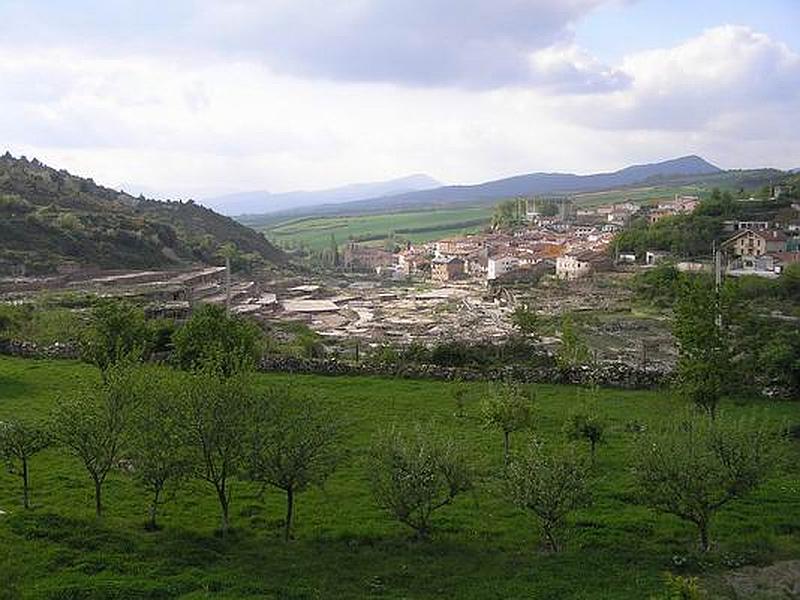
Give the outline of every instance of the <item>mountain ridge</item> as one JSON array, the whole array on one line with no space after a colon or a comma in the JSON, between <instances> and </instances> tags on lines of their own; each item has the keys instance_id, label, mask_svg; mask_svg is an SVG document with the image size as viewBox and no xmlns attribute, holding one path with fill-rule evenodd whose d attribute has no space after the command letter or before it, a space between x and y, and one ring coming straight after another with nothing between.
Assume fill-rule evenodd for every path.
<instances>
[{"instance_id":1,"label":"mountain ridge","mask_svg":"<svg viewBox=\"0 0 800 600\"><path fill-rule=\"evenodd\" d=\"M91 179L72 175L65 170L56 170L35 159L15 158L8 153L0 157L0 272L50 273L68 265L82 268L123 269L162 268L201 263L218 265L220 251L225 244L234 243L243 260L275 265L288 263L287 257L260 234L231 219L192 202L159 201L131 195L98 185Z\"/></svg>"},{"instance_id":2,"label":"mountain ridge","mask_svg":"<svg viewBox=\"0 0 800 600\"><path fill-rule=\"evenodd\" d=\"M517 175L476 184L442 186L437 188L334 204L312 206L277 212L266 216L303 216L309 214L353 214L361 212L373 212L381 209L406 210L444 205L494 200L522 195L543 194L562 194L606 190L645 182L649 180L680 176L693 176L719 174L725 171L696 155L688 155L654 163L631 165L616 171L583 175L556 172L552 173L539 172Z\"/></svg>"},{"instance_id":3,"label":"mountain ridge","mask_svg":"<svg viewBox=\"0 0 800 600\"><path fill-rule=\"evenodd\" d=\"M426 174L419 173L389 180L357 183L317 190L300 190L278 193L271 193L265 190L239 192L210 197L199 201L203 205L227 215L243 216L268 213L320 204L332 204L373 198L440 187L441 183ZM262 210L258 213L257 206L261 206ZM262 209L269 205L269 210Z\"/></svg>"}]
</instances>

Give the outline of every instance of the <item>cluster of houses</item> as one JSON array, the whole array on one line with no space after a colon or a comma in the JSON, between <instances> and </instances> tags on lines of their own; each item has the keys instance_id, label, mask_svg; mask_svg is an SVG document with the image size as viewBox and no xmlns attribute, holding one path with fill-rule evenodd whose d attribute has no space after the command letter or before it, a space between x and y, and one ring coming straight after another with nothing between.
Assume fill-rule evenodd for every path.
<instances>
[{"instance_id":1,"label":"cluster of houses","mask_svg":"<svg viewBox=\"0 0 800 600\"><path fill-rule=\"evenodd\" d=\"M524 202L524 227L458 236L418 245L410 245L397 252L350 243L343 252L345 268L370 271L396 279L419 277L442 283L460 280L478 280L487 284L538 279L542 274L553 273L559 279L574 280L611 268L614 264L639 263L650 266L671 258L667 252L651 251L640 257L630 253L611 254L609 247L615 235L637 216L654 223L665 217L692 213L700 202L697 196L677 195L646 208L630 201L591 208L576 208L569 198L562 198L556 210L541 211L542 202ZM800 222L791 221L778 223L766 221L727 221L724 228L732 235L721 245L727 256L727 269L732 274L749 273L769 275L779 274L786 264L799 261L798 237ZM682 270L699 270L711 266L700 262L686 261L678 264Z\"/></svg>"},{"instance_id":2,"label":"cluster of houses","mask_svg":"<svg viewBox=\"0 0 800 600\"><path fill-rule=\"evenodd\" d=\"M800 227L793 229L796 224L792 224L788 227L772 222L745 222L733 221L729 226L736 232L720 245L726 256L726 271L732 275L752 274L768 277L778 276L786 266L800 261Z\"/></svg>"},{"instance_id":3,"label":"cluster of houses","mask_svg":"<svg viewBox=\"0 0 800 600\"><path fill-rule=\"evenodd\" d=\"M655 223L664 218L674 216L681 214L691 214L700 203L699 197L695 196L680 195L676 194L673 201L659 202L657 206L649 211L647 216L648 220L651 224Z\"/></svg>"},{"instance_id":4,"label":"cluster of houses","mask_svg":"<svg viewBox=\"0 0 800 600\"><path fill-rule=\"evenodd\" d=\"M526 226L517 228L512 231L500 230L447 238L419 245L410 245L395 254L380 248L349 244L343 254L345 267L372 271L397 279L413 276L428 277L433 281L441 283L459 280L478 280L489 284L497 282L535 280L548 272L564 279L576 279L610 267L609 246L616 232L627 224L640 207L630 202L588 210L576 211L569 200L565 199L557 214L546 216L537 212L536 207L528 207L525 213Z\"/></svg>"}]
</instances>

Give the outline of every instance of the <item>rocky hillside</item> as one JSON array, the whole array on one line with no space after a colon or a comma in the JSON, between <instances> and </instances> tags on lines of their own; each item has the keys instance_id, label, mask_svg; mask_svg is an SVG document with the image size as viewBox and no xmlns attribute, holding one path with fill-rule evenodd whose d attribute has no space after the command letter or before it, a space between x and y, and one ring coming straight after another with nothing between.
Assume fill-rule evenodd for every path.
<instances>
[{"instance_id":1,"label":"rocky hillside","mask_svg":"<svg viewBox=\"0 0 800 600\"><path fill-rule=\"evenodd\" d=\"M164 268L193 263L219 264L221 246L230 243L235 244L240 259L249 264L284 264L287 257L260 234L232 220L192 202L162 202L133 196L97 185L91 180L48 167L37 160L17 159L6 153L0 160L0 273L48 273L70 266L111 269Z\"/></svg>"}]
</instances>

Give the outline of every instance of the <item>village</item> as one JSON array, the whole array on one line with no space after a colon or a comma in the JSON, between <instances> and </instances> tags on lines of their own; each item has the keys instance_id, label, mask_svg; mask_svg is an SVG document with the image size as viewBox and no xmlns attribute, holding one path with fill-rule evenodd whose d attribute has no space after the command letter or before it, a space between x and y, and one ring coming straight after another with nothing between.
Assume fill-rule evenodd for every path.
<instances>
[{"instance_id":1,"label":"village","mask_svg":"<svg viewBox=\"0 0 800 600\"><path fill-rule=\"evenodd\" d=\"M398 248L395 252L366 244L348 243L343 249L341 266L334 270L231 274L224 266L174 271L141 271L97 274L92 276L70 273L44 278L10 278L0 281L0 296L7 301L22 301L44 291L62 291L128 298L145 306L149 316L185 320L198 302L227 305L232 313L252 316L266 323L301 322L323 339L327 347L341 350L359 342L365 350L383 345L431 344L454 339L498 342L508 338L514 330L510 317L515 307L525 303L542 316L555 318L567 313L587 312L611 315L595 328L601 359L635 361L647 343L663 361L672 362L675 354L668 327L657 319L630 318L632 292L626 283L636 273L668 260L682 271L712 271L715 262L710 250L707 256L680 259L652 249L641 256L615 249L614 237L636 218L653 223L667 216L692 213L699 204L698 196L678 196L645 206L630 201L591 208L577 207L570 197L514 201L515 225ZM798 241L800 205L795 207L795 219L782 224L766 221L727 221L725 227L728 237L719 247L723 269L731 276L750 274L776 278L785 265L799 261ZM542 344L558 344L545 336Z\"/></svg>"}]
</instances>

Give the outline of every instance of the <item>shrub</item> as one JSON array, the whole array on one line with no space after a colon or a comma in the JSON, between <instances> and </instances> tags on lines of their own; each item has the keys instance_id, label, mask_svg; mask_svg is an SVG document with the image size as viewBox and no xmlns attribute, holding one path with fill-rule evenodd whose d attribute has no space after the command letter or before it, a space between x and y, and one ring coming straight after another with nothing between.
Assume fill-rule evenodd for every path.
<instances>
[{"instance_id":1,"label":"shrub","mask_svg":"<svg viewBox=\"0 0 800 600\"><path fill-rule=\"evenodd\" d=\"M394 428L383 432L376 437L370 452L370 474L373 492L377 504L400 522L412 528L419 538L427 538L431 531L431 518L433 513L452 503L456 497L472 488L472 471L465 458L463 452L452 439L440 437L431 430L419 427L407 435Z\"/></svg>"},{"instance_id":2,"label":"shrub","mask_svg":"<svg viewBox=\"0 0 800 600\"><path fill-rule=\"evenodd\" d=\"M763 426L745 421L731 421L721 418L714 421L705 418L691 417L677 420L651 433L642 436L637 447L634 469L644 501L655 509L672 514L693 524L698 528L701 550L706 551L710 548L709 528L714 514L722 507L759 487L770 475L783 451L781 438Z\"/></svg>"},{"instance_id":3,"label":"shrub","mask_svg":"<svg viewBox=\"0 0 800 600\"><path fill-rule=\"evenodd\" d=\"M257 326L241 317L228 315L223 307L207 304L197 309L188 321L173 334L174 361L181 368L187 370L200 370L211 369L225 376L229 376L237 372L253 368L262 356L262 333Z\"/></svg>"},{"instance_id":4,"label":"shrub","mask_svg":"<svg viewBox=\"0 0 800 600\"><path fill-rule=\"evenodd\" d=\"M577 456L572 449L550 451L538 440L532 439L526 449L514 457L509 463L506 476L508 494L515 505L522 509L530 511L536 516L540 523L544 537L551 550L557 553L562 547L561 537L566 526L566 518L572 511L589 503L590 499L588 484L588 467L585 461Z\"/></svg>"}]
</instances>

